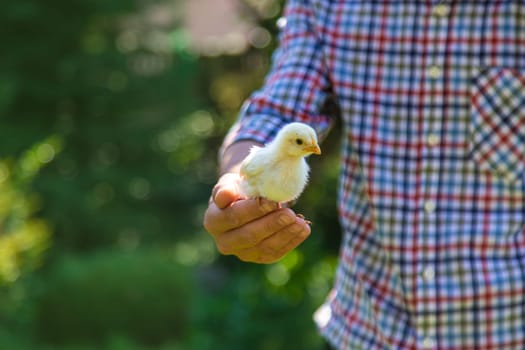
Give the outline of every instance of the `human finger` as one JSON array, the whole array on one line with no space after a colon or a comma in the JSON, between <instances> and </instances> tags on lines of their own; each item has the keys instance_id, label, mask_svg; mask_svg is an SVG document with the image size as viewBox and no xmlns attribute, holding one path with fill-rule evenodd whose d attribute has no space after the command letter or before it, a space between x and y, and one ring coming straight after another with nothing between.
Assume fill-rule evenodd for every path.
<instances>
[{"instance_id":1,"label":"human finger","mask_svg":"<svg viewBox=\"0 0 525 350\"><path fill-rule=\"evenodd\" d=\"M210 203L205 213L204 220L204 226L209 233L215 236L242 226L275 210L278 209L278 204L274 202L266 200L247 199L245 200L238 200L232 203L227 207L222 209L217 206L214 202Z\"/></svg>"},{"instance_id":2,"label":"human finger","mask_svg":"<svg viewBox=\"0 0 525 350\"><path fill-rule=\"evenodd\" d=\"M311 232L310 226L301 219L298 219L298 221L276 233L264 240L256 246L239 251L236 256L243 261L250 262L268 264L273 263L279 260L292 250L304 242Z\"/></svg>"},{"instance_id":3,"label":"human finger","mask_svg":"<svg viewBox=\"0 0 525 350\"><path fill-rule=\"evenodd\" d=\"M296 219L295 213L290 209L283 208L272 212L266 215L251 221L241 226L215 236L218 249L223 254L234 254L238 251L244 249L254 247L264 240L285 228L295 223Z\"/></svg>"}]
</instances>

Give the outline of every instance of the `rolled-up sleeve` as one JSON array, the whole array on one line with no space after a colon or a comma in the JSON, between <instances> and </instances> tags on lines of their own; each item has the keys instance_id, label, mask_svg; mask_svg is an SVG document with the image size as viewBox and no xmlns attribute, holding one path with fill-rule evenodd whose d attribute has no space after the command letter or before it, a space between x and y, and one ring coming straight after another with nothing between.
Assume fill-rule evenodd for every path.
<instances>
[{"instance_id":1,"label":"rolled-up sleeve","mask_svg":"<svg viewBox=\"0 0 525 350\"><path fill-rule=\"evenodd\" d=\"M313 127L322 139L330 128L332 116L323 112L324 107L331 90L323 56L322 46L315 29L314 16L307 0L289 0L284 11L286 23L279 36L279 45L272 57L272 66L261 89L253 93L244 104L237 121L231 129L227 138L229 144L243 140L251 140L264 144L272 140L279 129L290 122L303 122Z\"/></svg>"}]
</instances>

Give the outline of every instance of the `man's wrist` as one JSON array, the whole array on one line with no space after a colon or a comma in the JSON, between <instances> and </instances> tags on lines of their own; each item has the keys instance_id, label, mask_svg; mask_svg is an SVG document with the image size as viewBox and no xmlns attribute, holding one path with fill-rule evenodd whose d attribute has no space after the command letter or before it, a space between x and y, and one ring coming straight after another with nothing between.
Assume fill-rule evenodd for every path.
<instances>
[{"instance_id":1,"label":"man's wrist","mask_svg":"<svg viewBox=\"0 0 525 350\"><path fill-rule=\"evenodd\" d=\"M227 173L239 173L241 163L246 157L250 151L253 146L261 146L261 144L254 141L246 140L242 141L236 142L225 147L220 156L219 163L219 175L221 176Z\"/></svg>"}]
</instances>

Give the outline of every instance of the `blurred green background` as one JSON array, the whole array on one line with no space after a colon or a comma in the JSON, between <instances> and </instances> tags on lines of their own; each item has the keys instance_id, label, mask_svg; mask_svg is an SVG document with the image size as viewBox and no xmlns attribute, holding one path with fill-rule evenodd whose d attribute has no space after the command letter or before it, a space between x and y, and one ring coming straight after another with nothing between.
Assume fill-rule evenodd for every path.
<instances>
[{"instance_id":1,"label":"blurred green background","mask_svg":"<svg viewBox=\"0 0 525 350\"><path fill-rule=\"evenodd\" d=\"M312 313L321 304L332 284L340 237L335 204L338 163L336 131L323 147L323 156L312 159L313 179L296 208L314 222L311 237L299 248L274 265L243 264L232 257L219 256L210 237L203 230L201 221L216 174L216 152L244 99L263 82L275 44L283 2L278 0L24 0L3 0L0 13L2 52L0 56L0 311L0 349L70 350L75 349L141 350L145 349L234 350L322 349L322 343L312 320Z\"/></svg>"}]
</instances>

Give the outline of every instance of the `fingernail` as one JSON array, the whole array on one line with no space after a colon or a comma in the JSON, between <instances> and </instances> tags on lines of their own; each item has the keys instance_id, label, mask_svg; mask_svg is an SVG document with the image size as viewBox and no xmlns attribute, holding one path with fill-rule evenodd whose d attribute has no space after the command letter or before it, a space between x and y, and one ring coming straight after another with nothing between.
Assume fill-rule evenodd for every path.
<instances>
[{"instance_id":1,"label":"fingernail","mask_svg":"<svg viewBox=\"0 0 525 350\"><path fill-rule=\"evenodd\" d=\"M281 225L289 225L293 223L295 221L294 218L291 217L287 215L281 215L278 220Z\"/></svg>"}]
</instances>

